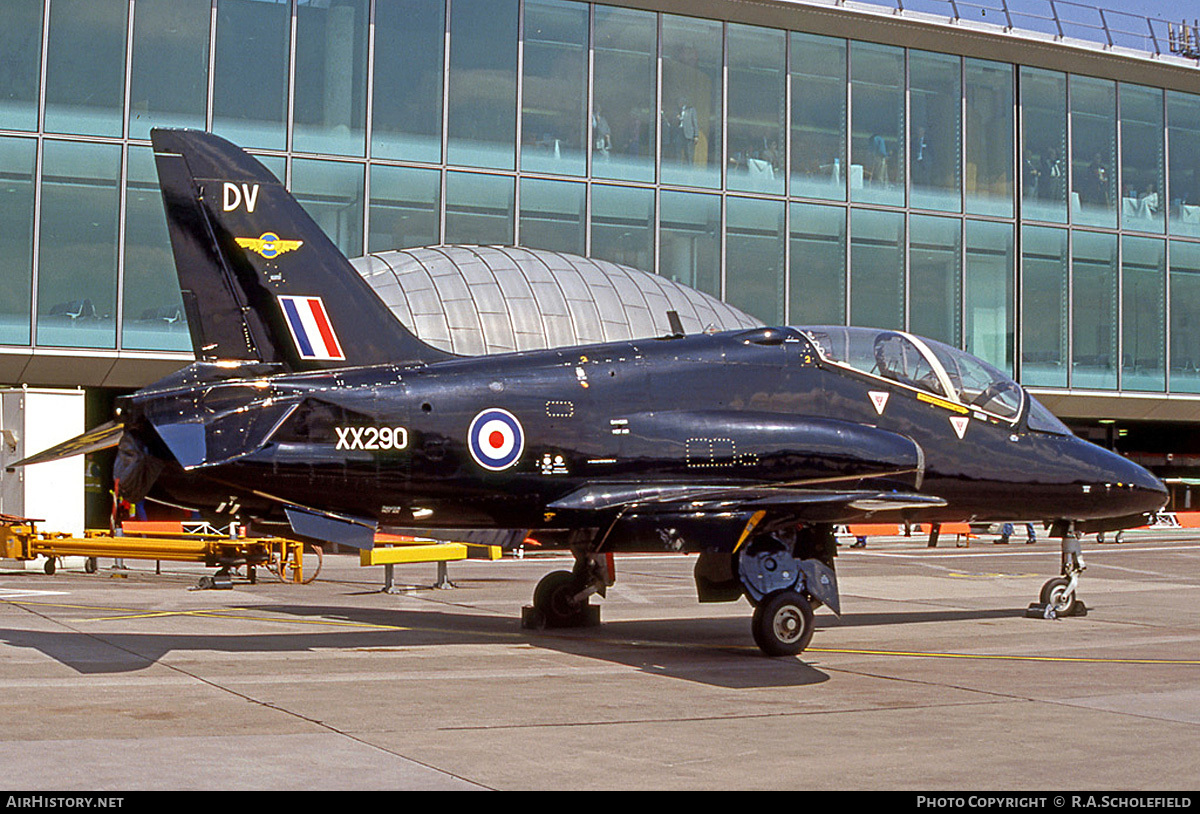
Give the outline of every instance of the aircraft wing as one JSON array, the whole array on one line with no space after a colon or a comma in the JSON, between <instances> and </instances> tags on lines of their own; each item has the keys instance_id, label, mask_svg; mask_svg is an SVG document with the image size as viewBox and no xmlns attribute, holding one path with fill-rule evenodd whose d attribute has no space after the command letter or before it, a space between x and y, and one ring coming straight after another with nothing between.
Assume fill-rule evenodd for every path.
<instances>
[{"instance_id":1,"label":"aircraft wing","mask_svg":"<svg viewBox=\"0 0 1200 814\"><path fill-rule=\"evenodd\" d=\"M115 421L110 421L84 433L36 454L27 457L9 465L9 469L17 467L59 460L118 446L124 430L123 424Z\"/></svg>"},{"instance_id":2,"label":"aircraft wing","mask_svg":"<svg viewBox=\"0 0 1200 814\"><path fill-rule=\"evenodd\" d=\"M555 513L573 517L574 526L591 515L603 538L634 550L653 550L660 545L670 550L735 552L752 534L768 534L806 523L843 524L868 520L880 513L947 506L943 498L909 491L793 485L674 483L667 484L597 483L586 485L547 505L548 522L553 523Z\"/></svg>"}]
</instances>

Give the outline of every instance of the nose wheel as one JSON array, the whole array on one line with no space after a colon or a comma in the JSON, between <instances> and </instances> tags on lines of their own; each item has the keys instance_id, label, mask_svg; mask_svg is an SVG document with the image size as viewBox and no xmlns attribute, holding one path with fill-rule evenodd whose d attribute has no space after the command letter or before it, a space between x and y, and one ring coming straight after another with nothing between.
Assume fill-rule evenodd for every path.
<instances>
[{"instance_id":1,"label":"nose wheel","mask_svg":"<svg viewBox=\"0 0 1200 814\"><path fill-rule=\"evenodd\" d=\"M1086 616L1086 606L1077 596L1077 589L1081 573L1086 567L1082 557L1080 535L1071 528L1062 534L1062 575L1049 580L1042 586L1039 596L1039 602L1030 605L1026 613L1026 617L1053 619L1066 616Z\"/></svg>"}]
</instances>

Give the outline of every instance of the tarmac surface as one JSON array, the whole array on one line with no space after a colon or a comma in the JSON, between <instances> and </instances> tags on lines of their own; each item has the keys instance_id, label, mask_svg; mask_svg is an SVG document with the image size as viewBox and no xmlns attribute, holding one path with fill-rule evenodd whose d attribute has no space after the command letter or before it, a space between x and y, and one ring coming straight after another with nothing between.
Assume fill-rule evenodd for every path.
<instances>
[{"instance_id":1,"label":"tarmac surface","mask_svg":"<svg viewBox=\"0 0 1200 814\"><path fill-rule=\"evenodd\" d=\"M101 791L251 789L527 790L566 789L1195 790L1200 784L1200 535L1183 531L1129 532L1121 545L1085 540L1081 593L1088 615L1054 620L1025 618L1043 582L1059 572L1058 541L995 545L991 535L958 549L951 538L930 550L922 537L873 539L865 550L839 549L843 617L820 610L811 647L798 658L766 659L752 643L749 604L697 604L690 556L618 556L618 582L601 602L604 625L580 630L524 631L518 621L541 575L571 565L567 557L543 555L449 564L454 589L434 589L435 564L397 566L404 593L383 593L383 568L362 568L352 555L327 555L319 580L306 586L236 579L232 590L195 590L200 566L132 562L121 572L102 559L99 572L0 569L0 775L9 789Z\"/></svg>"}]
</instances>

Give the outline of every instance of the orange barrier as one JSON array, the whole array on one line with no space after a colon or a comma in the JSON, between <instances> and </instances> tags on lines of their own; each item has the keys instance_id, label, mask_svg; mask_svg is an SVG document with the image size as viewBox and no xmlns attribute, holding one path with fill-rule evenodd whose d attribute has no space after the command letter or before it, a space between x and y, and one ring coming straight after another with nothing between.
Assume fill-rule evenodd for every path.
<instances>
[{"instance_id":1,"label":"orange barrier","mask_svg":"<svg viewBox=\"0 0 1200 814\"><path fill-rule=\"evenodd\" d=\"M855 536L894 536L901 533L900 528L895 524L851 524L848 527L850 533Z\"/></svg>"},{"instance_id":2,"label":"orange barrier","mask_svg":"<svg viewBox=\"0 0 1200 814\"><path fill-rule=\"evenodd\" d=\"M178 534L183 532L183 523L179 521L124 521L121 525L123 531L139 534Z\"/></svg>"},{"instance_id":3,"label":"orange barrier","mask_svg":"<svg viewBox=\"0 0 1200 814\"><path fill-rule=\"evenodd\" d=\"M1200 512L1192 511L1187 511L1183 512L1175 512L1175 516L1182 528L1200 528Z\"/></svg>"}]
</instances>

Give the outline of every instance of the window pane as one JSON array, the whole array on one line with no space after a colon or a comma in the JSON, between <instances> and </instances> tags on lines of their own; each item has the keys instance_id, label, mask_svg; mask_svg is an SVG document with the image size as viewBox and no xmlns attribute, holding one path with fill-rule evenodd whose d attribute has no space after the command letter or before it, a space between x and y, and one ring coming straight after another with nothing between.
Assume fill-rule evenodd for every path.
<instances>
[{"instance_id":1,"label":"window pane","mask_svg":"<svg viewBox=\"0 0 1200 814\"><path fill-rule=\"evenodd\" d=\"M34 179L37 142L31 139L0 138L0 344L30 344L30 300L32 273L34 214Z\"/></svg>"},{"instance_id":2,"label":"window pane","mask_svg":"<svg viewBox=\"0 0 1200 814\"><path fill-rule=\"evenodd\" d=\"M51 6L49 41L47 60L45 126L47 131L96 135L121 136L122 128L128 0L56 0Z\"/></svg>"},{"instance_id":3,"label":"window pane","mask_svg":"<svg viewBox=\"0 0 1200 814\"><path fill-rule=\"evenodd\" d=\"M909 276L909 329L914 333L957 347L960 343L961 220L914 215L910 219Z\"/></svg>"},{"instance_id":4,"label":"window pane","mask_svg":"<svg viewBox=\"0 0 1200 814\"><path fill-rule=\"evenodd\" d=\"M260 2L256 0L218 0L213 102L213 130L242 147L281 149L285 147L285 127L290 39L290 10L287 4Z\"/></svg>"},{"instance_id":5,"label":"window pane","mask_svg":"<svg viewBox=\"0 0 1200 814\"><path fill-rule=\"evenodd\" d=\"M1117 384L1117 243L1116 236L1076 231L1073 235L1072 257L1073 265L1072 307L1073 327L1072 373L1071 384L1073 388L1098 389L1115 389Z\"/></svg>"},{"instance_id":6,"label":"window pane","mask_svg":"<svg viewBox=\"0 0 1200 814\"><path fill-rule=\"evenodd\" d=\"M441 178L438 170L371 165L371 191L369 253L439 244L440 196Z\"/></svg>"},{"instance_id":7,"label":"window pane","mask_svg":"<svg viewBox=\"0 0 1200 814\"><path fill-rule=\"evenodd\" d=\"M1120 86L1122 156L1121 181L1121 226L1126 229L1162 233L1164 229L1165 193L1164 186L1165 159L1163 110L1163 91L1125 84Z\"/></svg>"},{"instance_id":8,"label":"window pane","mask_svg":"<svg viewBox=\"0 0 1200 814\"><path fill-rule=\"evenodd\" d=\"M299 0L297 11L296 56L293 149L300 151L362 156L365 148L365 137L368 0Z\"/></svg>"},{"instance_id":9,"label":"window pane","mask_svg":"<svg viewBox=\"0 0 1200 814\"><path fill-rule=\"evenodd\" d=\"M583 148L586 135L586 92L588 37L588 10L586 5L562 0L526 0L524 27L521 164L523 170L583 176L587 158Z\"/></svg>"},{"instance_id":10,"label":"window pane","mask_svg":"<svg viewBox=\"0 0 1200 814\"><path fill-rule=\"evenodd\" d=\"M1064 223L1067 219L1066 80L1065 74L1022 67L1020 77L1021 108L1022 204L1022 218Z\"/></svg>"},{"instance_id":11,"label":"window pane","mask_svg":"<svg viewBox=\"0 0 1200 814\"><path fill-rule=\"evenodd\" d=\"M364 167L359 163L293 159L290 191L321 228L347 257L357 257L363 253Z\"/></svg>"},{"instance_id":12,"label":"window pane","mask_svg":"<svg viewBox=\"0 0 1200 814\"><path fill-rule=\"evenodd\" d=\"M598 177L654 181L655 131L658 118L655 96L656 72L656 16L652 13L596 5L594 9L593 109L591 122L592 158L592 174Z\"/></svg>"},{"instance_id":13,"label":"window pane","mask_svg":"<svg viewBox=\"0 0 1200 814\"><path fill-rule=\"evenodd\" d=\"M1161 392L1165 391L1165 243L1161 240L1127 237L1122 242L1122 361L1121 388L1125 390L1143 390Z\"/></svg>"},{"instance_id":14,"label":"window pane","mask_svg":"<svg viewBox=\"0 0 1200 814\"><path fill-rule=\"evenodd\" d=\"M909 57L911 93L910 151L909 155L912 187L911 206L957 212L961 211L961 59L955 56L912 50Z\"/></svg>"},{"instance_id":15,"label":"window pane","mask_svg":"<svg viewBox=\"0 0 1200 814\"><path fill-rule=\"evenodd\" d=\"M39 245L37 345L115 348L115 328L120 162L120 146L47 141L44 146L40 240Z\"/></svg>"},{"instance_id":16,"label":"window pane","mask_svg":"<svg viewBox=\"0 0 1200 814\"><path fill-rule=\"evenodd\" d=\"M846 196L846 130L847 108L846 40L792 32L790 45L792 108L791 135L792 141L791 178L791 195L844 201Z\"/></svg>"},{"instance_id":17,"label":"window pane","mask_svg":"<svg viewBox=\"0 0 1200 814\"><path fill-rule=\"evenodd\" d=\"M965 65L966 91L966 208L969 213L1013 217L1013 169L1014 163L1013 120L1014 110L1013 69L1011 65L967 58Z\"/></svg>"},{"instance_id":18,"label":"window pane","mask_svg":"<svg viewBox=\"0 0 1200 814\"><path fill-rule=\"evenodd\" d=\"M204 129L206 111L210 16L211 7L208 0L138 0L135 10L129 121L129 136L148 140L151 127L168 126Z\"/></svg>"},{"instance_id":19,"label":"window pane","mask_svg":"<svg viewBox=\"0 0 1200 814\"><path fill-rule=\"evenodd\" d=\"M904 326L904 219L902 213L883 212L867 210L851 210L850 325L902 330Z\"/></svg>"},{"instance_id":20,"label":"window pane","mask_svg":"<svg viewBox=\"0 0 1200 814\"><path fill-rule=\"evenodd\" d=\"M662 276L692 287L716 297L720 297L720 200L718 196L666 191L662 191L660 201L660 245L659 272Z\"/></svg>"},{"instance_id":21,"label":"window pane","mask_svg":"<svg viewBox=\"0 0 1200 814\"><path fill-rule=\"evenodd\" d=\"M1179 235L1200 236L1200 161L1195 157L1200 156L1200 96L1170 91L1167 95L1169 129L1170 163L1169 175L1171 204L1170 211L1170 228L1172 233Z\"/></svg>"},{"instance_id":22,"label":"window pane","mask_svg":"<svg viewBox=\"0 0 1200 814\"><path fill-rule=\"evenodd\" d=\"M447 174L446 187L446 204L445 243L450 244L512 245L514 228L514 187L512 178L471 173L452 172Z\"/></svg>"},{"instance_id":23,"label":"window pane","mask_svg":"<svg viewBox=\"0 0 1200 814\"><path fill-rule=\"evenodd\" d=\"M445 27L444 0L394 0L376 4L372 124L372 156L436 163L441 160L441 139L444 33Z\"/></svg>"},{"instance_id":24,"label":"window pane","mask_svg":"<svg viewBox=\"0 0 1200 814\"><path fill-rule=\"evenodd\" d=\"M904 49L859 42L851 42L852 116L851 152L852 156L849 178L850 194L853 201L904 205L905 130Z\"/></svg>"},{"instance_id":25,"label":"window pane","mask_svg":"<svg viewBox=\"0 0 1200 814\"><path fill-rule=\"evenodd\" d=\"M127 173L123 308L121 343L123 348L158 350L190 351L192 347L181 298L152 148L130 147Z\"/></svg>"},{"instance_id":26,"label":"window pane","mask_svg":"<svg viewBox=\"0 0 1200 814\"><path fill-rule=\"evenodd\" d=\"M1072 143L1072 189L1071 202L1073 222L1085 225L1116 227L1116 222L1116 142L1115 138L1116 104L1115 83L1073 75L1070 79Z\"/></svg>"},{"instance_id":27,"label":"window pane","mask_svg":"<svg viewBox=\"0 0 1200 814\"><path fill-rule=\"evenodd\" d=\"M0 8L0 121L6 129L37 130L43 11L43 0L7 0Z\"/></svg>"},{"instance_id":28,"label":"window pane","mask_svg":"<svg viewBox=\"0 0 1200 814\"><path fill-rule=\"evenodd\" d=\"M654 248L654 193L648 189L595 185L592 189L592 225L591 256L630 266L646 271L653 271Z\"/></svg>"},{"instance_id":29,"label":"window pane","mask_svg":"<svg viewBox=\"0 0 1200 814\"><path fill-rule=\"evenodd\" d=\"M784 207L783 202L728 197L726 207L727 227L726 250L726 301L768 324L781 325L786 323Z\"/></svg>"},{"instance_id":30,"label":"window pane","mask_svg":"<svg viewBox=\"0 0 1200 814\"><path fill-rule=\"evenodd\" d=\"M520 246L583 255L585 251L585 232L584 219L586 195L585 185L581 183L527 179L521 180Z\"/></svg>"},{"instance_id":31,"label":"window pane","mask_svg":"<svg viewBox=\"0 0 1200 814\"><path fill-rule=\"evenodd\" d=\"M1042 227L1024 227L1022 231L1021 288L1022 345L1021 380L1023 384L1059 387L1067 387L1068 275L1067 234L1065 230Z\"/></svg>"},{"instance_id":32,"label":"window pane","mask_svg":"<svg viewBox=\"0 0 1200 814\"><path fill-rule=\"evenodd\" d=\"M730 189L776 193L782 193L785 140L785 32L773 29L730 24L728 30L729 70L728 106L729 172L727 184Z\"/></svg>"},{"instance_id":33,"label":"window pane","mask_svg":"<svg viewBox=\"0 0 1200 814\"><path fill-rule=\"evenodd\" d=\"M721 179L722 45L722 25L718 21L663 15L662 99L665 112L662 166L662 180L666 183L719 188Z\"/></svg>"},{"instance_id":34,"label":"window pane","mask_svg":"<svg viewBox=\"0 0 1200 814\"><path fill-rule=\"evenodd\" d=\"M454 164L505 169L513 169L515 160L517 38L517 0L455 0L451 5L450 58L448 109L448 161Z\"/></svg>"},{"instance_id":35,"label":"window pane","mask_svg":"<svg viewBox=\"0 0 1200 814\"><path fill-rule=\"evenodd\" d=\"M790 300L789 323L797 325L831 325L844 324L846 319L845 289L846 271L846 209L841 207L800 204L792 204L790 223Z\"/></svg>"},{"instance_id":36,"label":"window pane","mask_svg":"<svg viewBox=\"0 0 1200 814\"><path fill-rule=\"evenodd\" d=\"M1013 312L1014 270L1014 245L1012 224L966 221L966 256L964 306L965 339L964 349L1011 375L1013 368L1014 317Z\"/></svg>"},{"instance_id":37,"label":"window pane","mask_svg":"<svg viewBox=\"0 0 1200 814\"><path fill-rule=\"evenodd\" d=\"M1200 244L1171 241L1170 296L1171 307L1170 324L1170 356L1171 360L1170 379L1171 392L1200 393Z\"/></svg>"}]
</instances>

